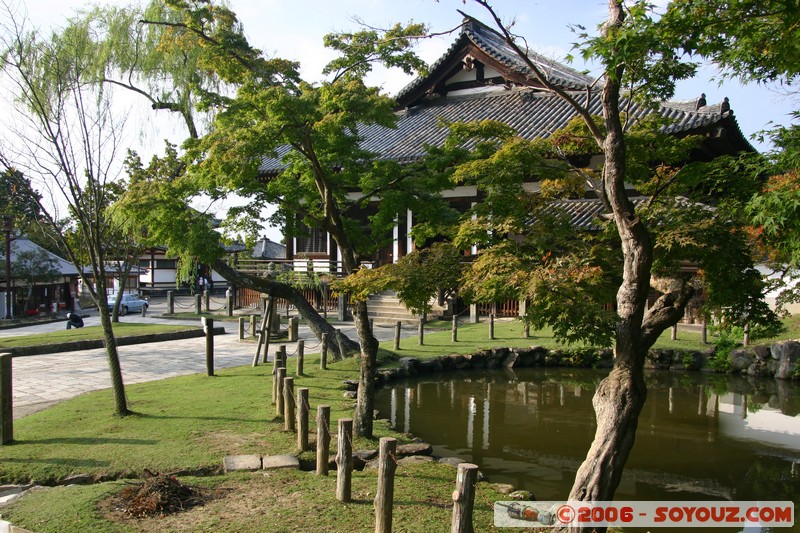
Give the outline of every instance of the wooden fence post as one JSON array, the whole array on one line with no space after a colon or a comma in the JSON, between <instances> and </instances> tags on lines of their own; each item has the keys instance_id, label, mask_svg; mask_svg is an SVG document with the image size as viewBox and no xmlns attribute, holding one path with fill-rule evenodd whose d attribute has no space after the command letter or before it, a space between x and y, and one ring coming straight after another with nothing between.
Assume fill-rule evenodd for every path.
<instances>
[{"instance_id":1,"label":"wooden fence post","mask_svg":"<svg viewBox=\"0 0 800 533\"><path fill-rule=\"evenodd\" d=\"M296 373L298 377L303 375L304 365L304 340L298 340L297 347Z\"/></svg>"},{"instance_id":2,"label":"wooden fence post","mask_svg":"<svg viewBox=\"0 0 800 533\"><path fill-rule=\"evenodd\" d=\"M297 429L298 435L297 444L299 452L305 452L308 448L309 416L310 407L308 399L309 397L309 389L306 387L302 387L297 389Z\"/></svg>"},{"instance_id":3,"label":"wooden fence post","mask_svg":"<svg viewBox=\"0 0 800 533\"><path fill-rule=\"evenodd\" d=\"M201 304L201 296L199 293L195 294L195 314L200 315L202 311Z\"/></svg>"},{"instance_id":4,"label":"wooden fence post","mask_svg":"<svg viewBox=\"0 0 800 533\"><path fill-rule=\"evenodd\" d=\"M397 464L395 456L397 442L395 438L389 437L382 437L379 442L379 455L378 486L374 502L376 518L376 525L375 529L376 533L391 533L392 529L392 515L394 484L394 476Z\"/></svg>"},{"instance_id":5,"label":"wooden fence post","mask_svg":"<svg viewBox=\"0 0 800 533\"><path fill-rule=\"evenodd\" d=\"M275 354L273 360L272 374L273 378L272 387L272 403L275 404L277 400L278 383L277 374L277 370L281 367L280 360L281 355L279 349Z\"/></svg>"},{"instance_id":6,"label":"wooden fence post","mask_svg":"<svg viewBox=\"0 0 800 533\"><path fill-rule=\"evenodd\" d=\"M167 291L167 305L168 309L167 310L168 314L174 314L174 291Z\"/></svg>"},{"instance_id":7,"label":"wooden fence post","mask_svg":"<svg viewBox=\"0 0 800 533\"><path fill-rule=\"evenodd\" d=\"M297 317L291 317L288 322L288 342L294 342L298 340L298 333L299 321Z\"/></svg>"},{"instance_id":8,"label":"wooden fence post","mask_svg":"<svg viewBox=\"0 0 800 533\"><path fill-rule=\"evenodd\" d=\"M317 428L316 461L316 475L328 475L329 449L331 437L330 428L330 405L319 405L318 407L316 420Z\"/></svg>"},{"instance_id":9,"label":"wooden fence post","mask_svg":"<svg viewBox=\"0 0 800 533\"><path fill-rule=\"evenodd\" d=\"M400 350L400 339L401 335L402 323L398 320L395 325L394 332L394 349L396 350Z\"/></svg>"},{"instance_id":10,"label":"wooden fence post","mask_svg":"<svg viewBox=\"0 0 800 533\"><path fill-rule=\"evenodd\" d=\"M281 417L284 413L284 394L283 396L284 388L285 368L281 367L277 367L276 374L275 378L277 383L276 397L275 401L276 409L276 416Z\"/></svg>"},{"instance_id":11,"label":"wooden fence post","mask_svg":"<svg viewBox=\"0 0 800 533\"><path fill-rule=\"evenodd\" d=\"M494 341L495 337L495 332L494 334L495 326L495 316L492 312L489 316L489 339Z\"/></svg>"},{"instance_id":12,"label":"wooden fence post","mask_svg":"<svg viewBox=\"0 0 800 533\"><path fill-rule=\"evenodd\" d=\"M677 340L677 336L678 328L677 324L674 324L671 328L671 340Z\"/></svg>"},{"instance_id":13,"label":"wooden fence post","mask_svg":"<svg viewBox=\"0 0 800 533\"><path fill-rule=\"evenodd\" d=\"M238 320L238 336L239 340L243 340L244 338L245 333L246 317L242 316L240 316Z\"/></svg>"},{"instance_id":14,"label":"wooden fence post","mask_svg":"<svg viewBox=\"0 0 800 533\"><path fill-rule=\"evenodd\" d=\"M206 351L205 349L206 358L207 376L214 376L214 334L213 330L214 326L213 318L203 316L202 321L204 329L206 342Z\"/></svg>"},{"instance_id":15,"label":"wooden fence post","mask_svg":"<svg viewBox=\"0 0 800 533\"><path fill-rule=\"evenodd\" d=\"M701 340L702 344L708 344L707 335L708 328L707 327L707 323L705 319L704 319L702 323Z\"/></svg>"},{"instance_id":16,"label":"wooden fence post","mask_svg":"<svg viewBox=\"0 0 800 533\"><path fill-rule=\"evenodd\" d=\"M324 370L327 369L327 358L328 352L329 338L327 332L322 334L321 346L320 369Z\"/></svg>"},{"instance_id":17,"label":"wooden fence post","mask_svg":"<svg viewBox=\"0 0 800 533\"><path fill-rule=\"evenodd\" d=\"M12 354L8 353L0 354L0 445L10 444L13 440L13 407L12 384Z\"/></svg>"},{"instance_id":18,"label":"wooden fence post","mask_svg":"<svg viewBox=\"0 0 800 533\"><path fill-rule=\"evenodd\" d=\"M336 459L337 469L337 475L336 498L341 502L351 502L351 479L353 467L352 444L353 419L338 419L338 438L337 442L338 448Z\"/></svg>"},{"instance_id":19,"label":"wooden fence post","mask_svg":"<svg viewBox=\"0 0 800 533\"><path fill-rule=\"evenodd\" d=\"M294 377L284 377L284 384L283 388L284 398L284 430L294 432L296 428L294 388L293 384L294 382Z\"/></svg>"},{"instance_id":20,"label":"wooden fence post","mask_svg":"<svg viewBox=\"0 0 800 533\"><path fill-rule=\"evenodd\" d=\"M204 308L206 312L210 312L210 291L206 288L204 288L203 293L203 298Z\"/></svg>"},{"instance_id":21,"label":"wooden fence post","mask_svg":"<svg viewBox=\"0 0 800 533\"><path fill-rule=\"evenodd\" d=\"M458 342L458 316L454 314L452 318L452 327L451 340L453 343Z\"/></svg>"},{"instance_id":22,"label":"wooden fence post","mask_svg":"<svg viewBox=\"0 0 800 533\"><path fill-rule=\"evenodd\" d=\"M478 469L478 465L467 463L460 463L457 472L456 488L452 495L453 503L454 501L451 528L451 533L473 533L473 529L472 518Z\"/></svg>"},{"instance_id":23,"label":"wooden fence post","mask_svg":"<svg viewBox=\"0 0 800 533\"><path fill-rule=\"evenodd\" d=\"M257 323L257 316L255 315L250 315L250 335L253 337L257 336L256 335Z\"/></svg>"},{"instance_id":24,"label":"wooden fence post","mask_svg":"<svg viewBox=\"0 0 800 533\"><path fill-rule=\"evenodd\" d=\"M227 294L226 297L226 306L227 314L228 318L233 316L234 306L234 298L233 294Z\"/></svg>"}]
</instances>

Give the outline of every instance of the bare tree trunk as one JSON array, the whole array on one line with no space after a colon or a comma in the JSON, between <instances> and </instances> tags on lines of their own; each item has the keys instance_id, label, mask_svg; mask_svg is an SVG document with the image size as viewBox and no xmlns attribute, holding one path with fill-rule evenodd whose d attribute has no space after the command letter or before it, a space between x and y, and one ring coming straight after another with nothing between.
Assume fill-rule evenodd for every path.
<instances>
[{"instance_id":1,"label":"bare tree trunk","mask_svg":"<svg viewBox=\"0 0 800 533\"><path fill-rule=\"evenodd\" d=\"M247 288L269 294L290 301L297 309L300 314L306 321L317 338L321 341L323 333L327 333L329 339L336 338L336 329L321 316L306 299L301 292L287 284L267 279L254 277L237 271L222 260L217 260L212 267L227 280L234 283L238 286ZM354 351L359 350L359 344L346 338L346 349ZM339 354L339 348L337 343L332 343L328 348L343 357L347 354Z\"/></svg>"},{"instance_id":2,"label":"bare tree trunk","mask_svg":"<svg viewBox=\"0 0 800 533\"><path fill-rule=\"evenodd\" d=\"M120 416L125 416L131 413L128 408L124 387L122 373L115 338L112 327L111 318L107 306L108 305L98 305L101 324L103 331L103 337L104 345L107 355L115 403L115 415ZM98 303L102 304L105 298L98 298Z\"/></svg>"},{"instance_id":3,"label":"bare tree trunk","mask_svg":"<svg viewBox=\"0 0 800 533\"><path fill-rule=\"evenodd\" d=\"M375 388L375 380L377 368L377 357L378 343L371 331L366 302L358 302L353 309L354 319L359 338L361 342L361 362L356 407L354 417L354 431L357 436L372 437L373 429L373 419Z\"/></svg>"}]
</instances>

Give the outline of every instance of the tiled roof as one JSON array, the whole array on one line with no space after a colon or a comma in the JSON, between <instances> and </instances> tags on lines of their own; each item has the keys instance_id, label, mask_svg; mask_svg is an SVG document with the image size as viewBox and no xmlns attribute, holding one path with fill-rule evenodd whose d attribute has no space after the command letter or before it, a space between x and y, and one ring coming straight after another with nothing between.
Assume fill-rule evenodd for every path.
<instances>
[{"instance_id":1,"label":"tiled roof","mask_svg":"<svg viewBox=\"0 0 800 533\"><path fill-rule=\"evenodd\" d=\"M547 137L567 124L576 114L569 104L553 94L526 89L516 89L482 94L445 98L427 103L398 113L397 125L395 129L374 125L359 130L363 140L362 147L376 154L380 159L409 162L418 160L424 156L426 145L441 146L448 135L448 128L442 123L476 121L490 119L500 121L515 129L518 135L526 139ZM714 124L729 116L731 112L719 113L719 106L706 106L695 111L684 109L684 105L667 102L660 107L658 112L673 122L664 129L668 133L686 132ZM274 173L282 168L281 159L290 149L283 146L278 152L278 158L264 158L260 170L264 173ZM653 110L637 104L623 101L621 107L633 120L651 114ZM601 114L600 98L594 98L589 110L593 114ZM574 92L574 97L583 99L584 93Z\"/></svg>"},{"instance_id":2,"label":"tiled roof","mask_svg":"<svg viewBox=\"0 0 800 533\"><path fill-rule=\"evenodd\" d=\"M12 263L16 261L18 254L25 253L30 253L43 254L53 265L56 270L63 276L74 276L78 275L78 270L72 263L50 252L24 237L18 237L13 240L11 246L11 257Z\"/></svg>"},{"instance_id":3,"label":"tiled roof","mask_svg":"<svg viewBox=\"0 0 800 533\"><path fill-rule=\"evenodd\" d=\"M251 255L253 258L264 259L286 259L286 247L279 243L273 241L267 238L257 240Z\"/></svg>"},{"instance_id":4,"label":"tiled roof","mask_svg":"<svg viewBox=\"0 0 800 533\"><path fill-rule=\"evenodd\" d=\"M570 217L570 222L573 227L580 230L596 231L602 229L595 222L601 215L609 213L600 199L566 199L562 200L556 200L547 204L547 211L554 213L562 213ZM635 197L631 199L637 209L643 205L648 201L648 197Z\"/></svg>"},{"instance_id":5,"label":"tiled roof","mask_svg":"<svg viewBox=\"0 0 800 533\"><path fill-rule=\"evenodd\" d=\"M498 62L516 72L531 76L532 72L513 49L506 43L503 36L493 29L471 17L465 16L460 36L451 46L446 53L429 67L429 71L433 72L449 60L451 54L461 47L465 38ZM576 70L528 50L528 56L535 65L548 77L549 81L566 89L582 89L593 83L592 79ZM421 77L414 80L399 92L396 98L398 100L424 83L426 79ZM518 45L524 50L524 43Z\"/></svg>"}]
</instances>

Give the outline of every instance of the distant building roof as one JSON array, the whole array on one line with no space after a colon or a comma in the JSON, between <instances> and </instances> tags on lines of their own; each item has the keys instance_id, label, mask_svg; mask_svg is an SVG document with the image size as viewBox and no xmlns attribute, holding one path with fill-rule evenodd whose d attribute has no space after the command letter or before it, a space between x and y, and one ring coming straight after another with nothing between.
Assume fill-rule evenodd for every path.
<instances>
[{"instance_id":1,"label":"distant building roof","mask_svg":"<svg viewBox=\"0 0 800 533\"><path fill-rule=\"evenodd\" d=\"M17 255L24 252L42 253L52 261L55 268L63 276L77 276L79 273L77 268L70 262L48 251L25 237L19 237L12 240L11 251L12 271L13 273L13 263L16 259ZM1 251L4 256L4 250Z\"/></svg>"},{"instance_id":2,"label":"distant building roof","mask_svg":"<svg viewBox=\"0 0 800 533\"><path fill-rule=\"evenodd\" d=\"M255 245L252 254L252 258L263 259L286 259L286 247L265 237L265 238L258 240Z\"/></svg>"}]
</instances>

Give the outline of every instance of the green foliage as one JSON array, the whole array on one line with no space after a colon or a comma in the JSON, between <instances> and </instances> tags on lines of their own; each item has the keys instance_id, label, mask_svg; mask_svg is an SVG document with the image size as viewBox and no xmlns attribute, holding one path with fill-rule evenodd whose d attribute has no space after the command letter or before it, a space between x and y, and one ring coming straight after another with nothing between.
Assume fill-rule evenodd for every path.
<instances>
[{"instance_id":1,"label":"green foliage","mask_svg":"<svg viewBox=\"0 0 800 533\"><path fill-rule=\"evenodd\" d=\"M717 337L713 341L715 348L714 356L708 360L709 366L717 372L729 372L732 367L730 358L730 354L738 345L737 338L730 333L721 331Z\"/></svg>"}]
</instances>

